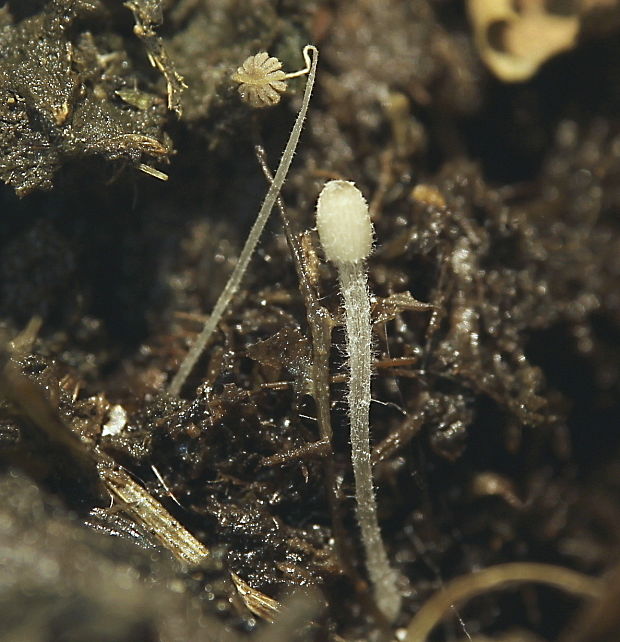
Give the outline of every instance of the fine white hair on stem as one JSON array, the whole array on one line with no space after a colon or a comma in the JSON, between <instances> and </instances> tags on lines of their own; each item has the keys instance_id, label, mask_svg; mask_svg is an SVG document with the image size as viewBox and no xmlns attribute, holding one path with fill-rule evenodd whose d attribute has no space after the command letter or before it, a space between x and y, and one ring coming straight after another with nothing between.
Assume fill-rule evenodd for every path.
<instances>
[{"instance_id":1,"label":"fine white hair on stem","mask_svg":"<svg viewBox=\"0 0 620 642\"><path fill-rule=\"evenodd\" d=\"M369 425L369 410L371 399L371 371L372 349L370 303L365 262L372 249L373 229L365 199L352 182L338 180L328 182L320 194L317 205L317 227L326 258L336 265L344 305L349 372L348 404L350 425L352 465L354 474L357 517L366 558L366 565L373 588L377 606L391 622L400 612L401 600L396 573L390 566L378 523L377 507L372 478Z\"/></svg>"},{"instance_id":2,"label":"fine white hair on stem","mask_svg":"<svg viewBox=\"0 0 620 642\"><path fill-rule=\"evenodd\" d=\"M312 61L303 97L302 104L273 180L250 232L234 269L217 301L209 318L171 381L168 391L172 396L178 396L184 384L204 350L234 295L238 291L240 284L264 227L277 199L290 167L300 136L309 105L316 74L318 58L318 49L312 45L306 45L304 52L305 59L312 52Z\"/></svg>"}]
</instances>

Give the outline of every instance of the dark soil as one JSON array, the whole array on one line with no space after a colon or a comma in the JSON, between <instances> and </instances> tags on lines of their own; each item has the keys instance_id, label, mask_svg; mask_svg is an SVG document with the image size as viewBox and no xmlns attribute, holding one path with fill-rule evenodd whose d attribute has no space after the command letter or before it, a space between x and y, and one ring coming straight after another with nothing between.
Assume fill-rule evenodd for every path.
<instances>
[{"instance_id":1,"label":"dark soil","mask_svg":"<svg viewBox=\"0 0 620 642\"><path fill-rule=\"evenodd\" d=\"M314 227L314 204L326 177L354 180L371 203L377 243L368 268L375 304L375 365L371 427L381 528L391 562L402 578L403 609L394 629L403 628L426 600L451 578L502 562L543 561L598 576L616 566L620 550L620 44L618 33L585 39L575 49L548 62L532 80L518 85L501 84L480 63L462 4L439 0L288 1L182 0L8 0L0 9L0 326L3 335L0 416L0 548L5 567L0 582L0 628L10 641L77 640L367 640L382 636L367 586L354 510L347 418L343 336L336 273L322 261ZM317 395L311 382L313 342L296 271L280 219L274 213L239 293L178 399L165 390L226 281L267 188L253 145L262 142L275 166L294 120L304 80L291 81L291 94L270 110L253 110L242 103L230 76L249 54L268 49L290 71L302 66L301 49L311 41L320 48L317 85L303 136L283 196L293 233L302 233L312 290L335 320L330 361L333 448L318 448ZM477 598L444 621L433 640L456 640L483 633L499 640L557 640L578 615L581 602L558 591L527 585ZM100 455L122 466L213 554L198 570L178 566L154 538L111 502L94 465ZM236 597L229 571L289 607L280 624L263 624ZM611 605L599 614L600 642L618 639L617 611ZM127 423L116 436L104 430L119 405ZM411 309L389 296L406 292L429 306ZM151 168L167 173L166 183L147 173ZM23 329L41 319L36 337Z\"/></svg>"}]
</instances>

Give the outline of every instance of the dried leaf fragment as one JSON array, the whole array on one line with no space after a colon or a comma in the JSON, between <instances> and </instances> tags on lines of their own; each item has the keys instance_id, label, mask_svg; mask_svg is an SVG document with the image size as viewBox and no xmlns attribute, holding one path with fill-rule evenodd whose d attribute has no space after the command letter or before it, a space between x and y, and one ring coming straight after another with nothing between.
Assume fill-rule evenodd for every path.
<instances>
[{"instance_id":1,"label":"dried leaf fragment","mask_svg":"<svg viewBox=\"0 0 620 642\"><path fill-rule=\"evenodd\" d=\"M251 612L269 622L273 622L279 613L281 609L280 603L250 586L236 574L231 571L231 577L240 596L247 607Z\"/></svg>"},{"instance_id":2,"label":"dried leaf fragment","mask_svg":"<svg viewBox=\"0 0 620 642\"><path fill-rule=\"evenodd\" d=\"M311 363L311 350L307 340L297 328L287 327L270 337L247 347L247 353L250 358L277 371L284 369L292 374L300 381L307 379Z\"/></svg>"},{"instance_id":3,"label":"dried leaf fragment","mask_svg":"<svg viewBox=\"0 0 620 642\"><path fill-rule=\"evenodd\" d=\"M100 456L101 460L98 465L98 471L110 494L121 502L121 506L132 519L147 530L162 546L168 550L180 561L190 566L199 566L210 554L209 550L190 533L156 500L143 488L131 479L128 473L105 456Z\"/></svg>"},{"instance_id":4,"label":"dried leaf fragment","mask_svg":"<svg viewBox=\"0 0 620 642\"><path fill-rule=\"evenodd\" d=\"M407 292L395 293L384 298L377 299L372 308L373 324L385 323L396 318L397 315L405 311L427 311L435 308L432 304L419 301L412 296L410 292L406 291Z\"/></svg>"}]
</instances>

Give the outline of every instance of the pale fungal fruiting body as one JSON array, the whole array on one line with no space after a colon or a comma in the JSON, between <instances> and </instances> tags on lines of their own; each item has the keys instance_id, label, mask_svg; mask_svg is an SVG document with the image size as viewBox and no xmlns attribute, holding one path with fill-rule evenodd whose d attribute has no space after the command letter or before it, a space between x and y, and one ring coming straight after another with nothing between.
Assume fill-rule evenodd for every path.
<instances>
[{"instance_id":1,"label":"pale fungal fruiting body","mask_svg":"<svg viewBox=\"0 0 620 642\"><path fill-rule=\"evenodd\" d=\"M338 180L328 182L320 194L317 205L317 227L326 258L336 265L344 304L346 323L346 338L350 371L348 397L352 455L356 500L356 512L366 557L366 564L378 607L390 621L399 614L401 600L396 581L396 573L390 566L379 528L376 499L374 494L370 453L369 412L371 397L371 326L370 305L366 271L364 262L372 250L373 229L365 199L352 182Z\"/></svg>"},{"instance_id":2,"label":"pale fungal fruiting body","mask_svg":"<svg viewBox=\"0 0 620 642\"><path fill-rule=\"evenodd\" d=\"M327 259L337 264L356 264L363 267L363 261L371 254L373 238L373 229L365 199L361 193L351 181L334 180L329 182L324 186L317 203L317 225L323 250Z\"/></svg>"},{"instance_id":3,"label":"pale fungal fruiting body","mask_svg":"<svg viewBox=\"0 0 620 642\"><path fill-rule=\"evenodd\" d=\"M232 298L237 291L255 248L288 173L308 109L316 74L318 59L318 48L308 44L303 51L304 57L309 68L302 104L273 180L250 232L234 269L216 303L210 316L172 380L168 390L171 395L178 396L185 382L204 350L210 338L222 317ZM313 52L313 57L310 61L310 52Z\"/></svg>"},{"instance_id":4,"label":"pale fungal fruiting body","mask_svg":"<svg viewBox=\"0 0 620 642\"><path fill-rule=\"evenodd\" d=\"M287 88L286 80L310 73L311 63L309 52L316 49L311 46L306 46L303 51L304 60L306 65L303 69L288 74L282 70L282 64L279 59L272 57L266 52L260 52L247 58L232 76L232 80L239 83L238 91L243 101L255 108L260 108L273 106L279 102L282 94Z\"/></svg>"},{"instance_id":5,"label":"pale fungal fruiting body","mask_svg":"<svg viewBox=\"0 0 620 642\"><path fill-rule=\"evenodd\" d=\"M276 57L270 57L267 52L260 52L247 58L242 65L231 78L240 84L238 90L243 100L256 108L272 106L279 102L281 93L285 92L287 87L285 80L286 75L282 68L282 64Z\"/></svg>"}]
</instances>

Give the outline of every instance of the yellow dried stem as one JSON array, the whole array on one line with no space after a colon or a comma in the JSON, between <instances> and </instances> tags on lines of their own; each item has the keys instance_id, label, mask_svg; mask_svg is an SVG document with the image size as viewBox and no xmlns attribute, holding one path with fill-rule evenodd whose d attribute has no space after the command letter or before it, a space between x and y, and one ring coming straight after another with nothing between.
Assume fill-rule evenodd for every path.
<instances>
[{"instance_id":1,"label":"yellow dried stem","mask_svg":"<svg viewBox=\"0 0 620 642\"><path fill-rule=\"evenodd\" d=\"M424 604L411 621L408 627L405 642L424 642L434 628L455 606L480 594L519 583L532 582L548 585L581 597L595 599L601 597L604 591L604 581L562 567L546 564L521 562L496 565L452 580L428 600Z\"/></svg>"}]
</instances>

